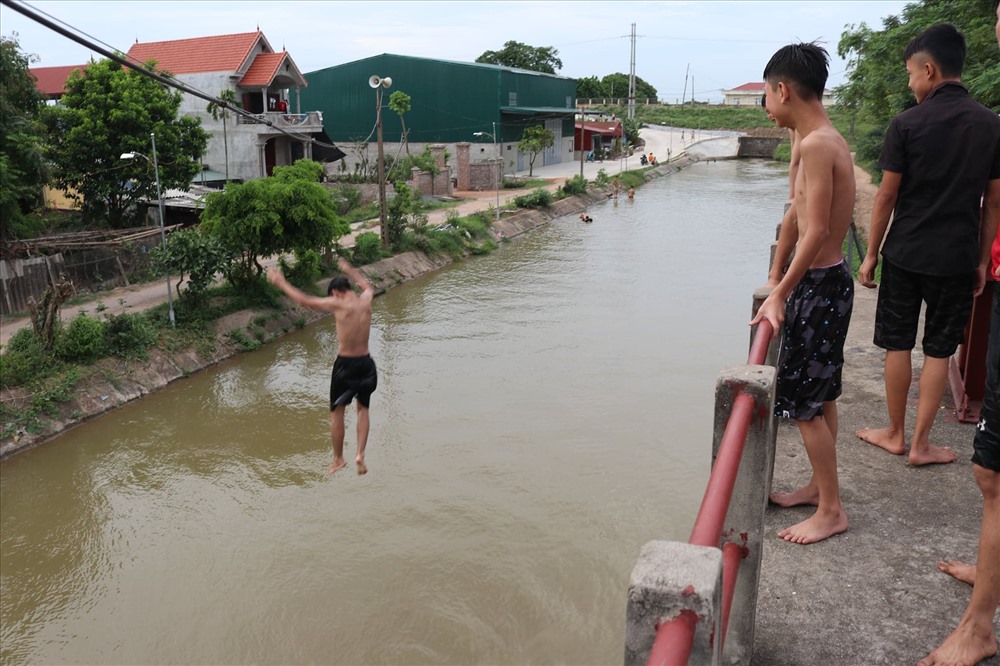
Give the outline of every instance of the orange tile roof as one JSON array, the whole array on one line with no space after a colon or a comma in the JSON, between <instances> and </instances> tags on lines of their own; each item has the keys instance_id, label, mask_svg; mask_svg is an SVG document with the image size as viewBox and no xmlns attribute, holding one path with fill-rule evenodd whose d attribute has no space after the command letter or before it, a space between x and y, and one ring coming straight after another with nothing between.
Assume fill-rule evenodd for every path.
<instances>
[{"instance_id":1,"label":"orange tile roof","mask_svg":"<svg viewBox=\"0 0 1000 666\"><path fill-rule=\"evenodd\" d=\"M142 63L152 60L157 61L157 69L174 74L204 72L235 71L240 68L257 42L262 39L269 50L269 46L260 31L254 32L176 40L133 44L127 54L130 59Z\"/></svg>"},{"instance_id":2,"label":"orange tile roof","mask_svg":"<svg viewBox=\"0 0 1000 666\"><path fill-rule=\"evenodd\" d=\"M269 85L274 78L280 66L287 56L286 52L280 53L263 53L257 55L241 80L238 85L244 87L264 86Z\"/></svg>"},{"instance_id":3,"label":"orange tile roof","mask_svg":"<svg viewBox=\"0 0 1000 666\"><path fill-rule=\"evenodd\" d=\"M36 89L45 96L51 98L60 98L65 91L65 85L72 71L78 69L85 69L87 65L83 64L81 65L63 66L30 68L29 71L36 81Z\"/></svg>"}]
</instances>

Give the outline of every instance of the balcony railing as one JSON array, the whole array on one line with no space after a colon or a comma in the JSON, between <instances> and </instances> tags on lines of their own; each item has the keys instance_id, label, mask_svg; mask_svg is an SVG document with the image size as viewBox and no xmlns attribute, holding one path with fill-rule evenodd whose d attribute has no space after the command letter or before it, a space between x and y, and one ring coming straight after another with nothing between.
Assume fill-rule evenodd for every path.
<instances>
[{"instance_id":1,"label":"balcony railing","mask_svg":"<svg viewBox=\"0 0 1000 666\"><path fill-rule=\"evenodd\" d=\"M322 128L322 113L317 111L302 113L289 113L271 112L256 114L250 116L238 115L238 124L259 124L282 128L294 129L299 128Z\"/></svg>"}]
</instances>

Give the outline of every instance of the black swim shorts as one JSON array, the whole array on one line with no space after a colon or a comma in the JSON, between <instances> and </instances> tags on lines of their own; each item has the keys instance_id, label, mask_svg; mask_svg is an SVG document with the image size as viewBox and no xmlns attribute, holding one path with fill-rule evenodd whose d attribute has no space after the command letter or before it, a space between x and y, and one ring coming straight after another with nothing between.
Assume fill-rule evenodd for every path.
<instances>
[{"instance_id":1,"label":"black swim shorts","mask_svg":"<svg viewBox=\"0 0 1000 666\"><path fill-rule=\"evenodd\" d=\"M823 414L823 402L835 400L841 394L844 357L843 351L853 308L854 283L844 261L831 267L809 269L786 302L784 331L777 369L775 414L780 417L806 421Z\"/></svg>"},{"instance_id":2,"label":"black swim shorts","mask_svg":"<svg viewBox=\"0 0 1000 666\"><path fill-rule=\"evenodd\" d=\"M936 358L948 358L954 354L961 341L972 310L975 273L966 273L955 276L932 276L909 271L884 260L882 266L882 276L878 291L874 338L875 345L888 351L911 351L915 344L919 316L922 302L927 302L922 343L924 355Z\"/></svg>"},{"instance_id":3,"label":"black swim shorts","mask_svg":"<svg viewBox=\"0 0 1000 666\"><path fill-rule=\"evenodd\" d=\"M985 392L978 425L973 445L974 451L972 458L973 463L995 472L1000 472L1000 283L994 283L987 357Z\"/></svg>"},{"instance_id":4,"label":"black swim shorts","mask_svg":"<svg viewBox=\"0 0 1000 666\"><path fill-rule=\"evenodd\" d=\"M377 389L377 368L370 354L358 357L350 357L338 356L334 363L332 372L330 394L330 408L332 412L338 405L346 405L356 398L361 405L367 408L370 403L371 394Z\"/></svg>"}]
</instances>

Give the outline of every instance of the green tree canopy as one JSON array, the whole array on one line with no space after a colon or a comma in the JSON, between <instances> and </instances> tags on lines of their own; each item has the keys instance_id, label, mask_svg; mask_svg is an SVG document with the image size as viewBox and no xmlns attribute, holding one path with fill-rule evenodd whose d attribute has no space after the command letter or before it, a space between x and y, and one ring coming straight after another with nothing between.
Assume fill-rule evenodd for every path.
<instances>
[{"instance_id":1,"label":"green tree canopy","mask_svg":"<svg viewBox=\"0 0 1000 666\"><path fill-rule=\"evenodd\" d=\"M390 95L389 107L392 111L398 114L401 123L403 144L407 155L410 155L408 143L408 132L404 118L404 114L411 110L411 97L403 91L395 91Z\"/></svg>"},{"instance_id":2,"label":"green tree canopy","mask_svg":"<svg viewBox=\"0 0 1000 666\"><path fill-rule=\"evenodd\" d=\"M529 159L529 177L533 176L533 164L538 154L554 144L555 137L552 131L546 129L541 125L526 127L518 143L518 147L520 151L528 153Z\"/></svg>"},{"instance_id":3,"label":"green tree canopy","mask_svg":"<svg viewBox=\"0 0 1000 666\"><path fill-rule=\"evenodd\" d=\"M192 178L200 170L199 159L205 152L208 136L200 126L200 120L191 116L177 117L182 94L170 90L151 78L109 60L90 63L84 71L77 70L70 76L60 105L47 109L46 120L49 128L55 180L60 187L76 193L87 219L106 222L116 229L136 224L136 202L157 199L154 166L146 159L121 160L122 153L139 152L152 159L150 134L155 134L162 188L188 188Z\"/></svg>"},{"instance_id":4,"label":"green tree canopy","mask_svg":"<svg viewBox=\"0 0 1000 666\"><path fill-rule=\"evenodd\" d=\"M535 47L512 40L505 43L503 49L496 51L486 51L474 61L478 63L501 65L517 68L554 74L563 67L562 62L557 56L559 51L551 47Z\"/></svg>"},{"instance_id":5,"label":"green tree canopy","mask_svg":"<svg viewBox=\"0 0 1000 666\"><path fill-rule=\"evenodd\" d=\"M273 176L239 184L229 183L223 191L209 195L201 216L203 228L208 235L218 239L236 261L227 272L228 279L235 284L244 284L260 276L263 270L259 258L287 252L314 250L325 247L349 231L349 225L337 215L334 201L327 190L317 180L317 174L322 172L322 165L308 160L300 160L290 167L275 167Z\"/></svg>"},{"instance_id":6,"label":"green tree canopy","mask_svg":"<svg viewBox=\"0 0 1000 666\"><path fill-rule=\"evenodd\" d=\"M601 99L610 97L607 89L599 79L595 76L591 76L578 79L576 93L578 99Z\"/></svg>"},{"instance_id":7,"label":"green tree canopy","mask_svg":"<svg viewBox=\"0 0 1000 666\"><path fill-rule=\"evenodd\" d=\"M609 97L628 98L629 82L629 75L621 73L614 73L604 76L601 82L609 92ZM655 88L640 77L636 75L635 80L636 91L635 94L637 99L657 99L657 92Z\"/></svg>"},{"instance_id":8,"label":"green tree canopy","mask_svg":"<svg viewBox=\"0 0 1000 666\"><path fill-rule=\"evenodd\" d=\"M901 15L883 18L882 30L875 30L864 24L847 26L838 45L838 54L847 60L847 81L836 89L839 105L850 113L855 120L871 124L875 128L858 143L858 161L863 164L875 164L887 124L895 115L917 103L908 87L903 55L908 42L935 23L951 23L964 35L967 46L966 63L962 78L974 99L996 111L1000 111L1000 63L994 31L996 18L993 0L923 0L917 3L906 5Z\"/></svg>"},{"instance_id":9,"label":"green tree canopy","mask_svg":"<svg viewBox=\"0 0 1000 666\"><path fill-rule=\"evenodd\" d=\"M23 227L24 215L40 204L42 187L47 181L47 171L43 157L44 129L38 118L45 102L36 89L34 79L29 71L30 63L36 58L22 53L16 34L8 38L0 36L0 236L5 239L20 237L27 230Z\"/></svg>"}]
</instances>

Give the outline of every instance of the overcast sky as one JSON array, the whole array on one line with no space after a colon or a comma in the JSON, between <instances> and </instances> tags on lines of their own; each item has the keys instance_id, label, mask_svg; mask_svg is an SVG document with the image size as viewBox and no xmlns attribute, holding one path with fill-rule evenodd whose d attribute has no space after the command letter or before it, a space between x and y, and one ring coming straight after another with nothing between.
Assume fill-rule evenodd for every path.
<instances>
[{"instance_id":1,"label":"overcast sky","mask_svg":"<svg viewBox=\"0 0 1000 666\"><path fill-rule=\"evenodd\" d=\"M487 50L500 50L509 39L538 47L553 46L564 64L558 75L576 78L630 72L630 24L636 23L636 74L655 87L661 100L679 101L685 90L685 73L690 65L686 97L690 100L692 79L698 101L722 101L721 90L760 80L763 68L775 50L790 42L819 41L831 52L829 88L843 83L846 64L835 52L844 27L862 22L881 30L883 17L900 14L906 1L787 1L769 2L661 1L653 2L503 1L392 2L272 1L120 1L32 2L28 5L115 49L126 51L135 40L146 42L255 31L259 27L276 51L286 48L303 73L384 53L470 62ZM0 30L5 37L17 33L23 51L38 56L37 67L82 64L91 57L92 51L0 4ZM393 72L371 72L390 77Z\"/></svg>"}]
</instances>

